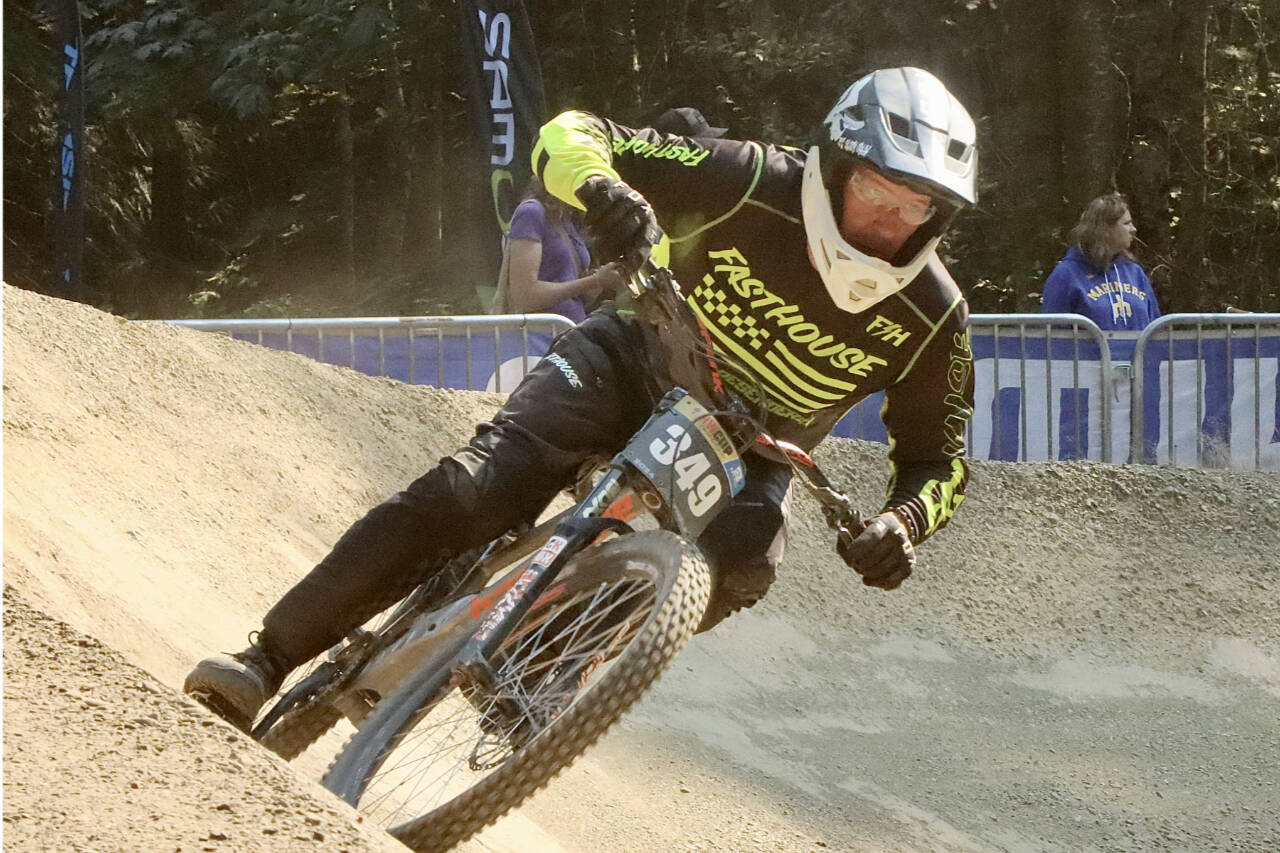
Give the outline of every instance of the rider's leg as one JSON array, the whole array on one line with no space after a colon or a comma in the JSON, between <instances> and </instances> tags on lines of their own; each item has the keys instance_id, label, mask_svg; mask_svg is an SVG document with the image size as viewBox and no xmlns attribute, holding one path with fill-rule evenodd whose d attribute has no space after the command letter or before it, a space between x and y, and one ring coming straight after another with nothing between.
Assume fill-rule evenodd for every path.
<instances>
[{"instance_id":1,"label":"rider's leg","mask_svg":"<svg viewBox=\"0 0 1280 853\"><path fill-rule=\"evenodd\" d=\"M636 368L642 363L631 349L631 338L611 315L594 315L587 322L557 338L551 352L529 374L490 423L481 424L470 444L358 521L341 537L330 553L265 615L263 629L252 647L236 655L218 655L200 662L187 678L186 691L203 697L225 716L251 720L291 669L329 648L385 606L395 602L423 579L420 566L485 542L520 522L533 520L590 454L614 452L648 414L652 398Z\"/></svg>"},{"instance_id":2,"label":"rider's leg","mask_svg":"<svg viewBox=\"0 0 1280 853\"><path fill-rule=\"evenodd\" d=\"M710 603L697 632L706 631L739 609L750 607L763 598L775 578L786 547L791 473L789 466L749 453L745 458L747 469L746 484L734 500L708 527L699 538L697 544L710 564L715 581Z\"/></svg>"},{"instance_id":3,"label":"rider's leg","mask_svg":"<svg viewBox=\"0 0 1280 853\"><path fill-rule=\"evenodd\" d=\"M330 553L268 611L251 647L240 653L215 655L199 662L187 678L184 688L234 723L245 729L292 669L332 646L370 617L409 592L433 560L486 541L516 523L536 516L555 491L539 485L559 483L556 465L525 442L521 431L513 426L493 428L403 490L375 508L349 528ZM479 457L484 446L483 461L476 465L479 482L461 460ZM493 507L489 512L476 511L480 506ZM493 468L502 476L485 476Z\"/></svg>"}]
</instances>

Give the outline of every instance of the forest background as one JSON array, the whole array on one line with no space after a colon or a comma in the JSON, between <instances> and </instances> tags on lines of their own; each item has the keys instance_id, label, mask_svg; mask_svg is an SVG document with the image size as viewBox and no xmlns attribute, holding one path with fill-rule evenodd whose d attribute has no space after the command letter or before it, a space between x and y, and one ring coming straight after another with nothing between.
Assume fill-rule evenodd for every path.
<instances>
[{"instance_id":1,"label":"forest background","mask_svg":"<svg viewBox=\"0 0 1280 853\"><path fill-rule=\"evenodd\" d=\"M806 146L831 103L858 74L873 67L911 64L943 78L979 122L980 206L960 219L941 252L977 312L1035 312L1043 280L1065 249L1066 235L1087 200L1115 188L1129 197L1142 242L1136 249L1166 312L1280 309L1280 0L903 0L894 4L858 0L531 0L527 3L551 112L580 107L637 126L673 105L694 105L733 136ZM86 205L85 300L129 317L326 316L477 313L476 284L489 284L496 261L474 232L476 206L490 207L486 165L475 156L457 6L441 0L82 0L87 103L83 161ZM55 121L61 62L45 0L4 0L4 279L22 287L55 293L51 218L58 175Z\"/></svg>"}]
</instances>

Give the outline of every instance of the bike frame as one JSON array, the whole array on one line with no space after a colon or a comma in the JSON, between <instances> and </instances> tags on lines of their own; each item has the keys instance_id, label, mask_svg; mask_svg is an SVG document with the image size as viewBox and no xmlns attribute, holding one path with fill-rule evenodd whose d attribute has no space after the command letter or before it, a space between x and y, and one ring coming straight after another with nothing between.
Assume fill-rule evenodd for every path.
<instances>
[{"instance_id":1,"label":"bike frame","mask_svg":"<svg viewBox=\"0 0 1280 853\"><path fill-rule=\"evenodd\" d=\"M572 557L605 534L631 532L631 525L611 514L630 495L632 508L637 502L663 526L676 530L692 541L740 489L745 479L742 462L715 417L682 389L676 389L657 406L653 415L614 458L589 492L574 506L482 559L486 565L517 564L495 584L426 614L415 614L413 624L395 641L372 657L334 703L357 726L371 707L360 698L368 692L382 697L413 674L450 669L455 676L481 686L492 683L490 659L528 612L552 587ZM688 476L672 476L672 471L682 466Z\"/></svg>"}]
</instances>

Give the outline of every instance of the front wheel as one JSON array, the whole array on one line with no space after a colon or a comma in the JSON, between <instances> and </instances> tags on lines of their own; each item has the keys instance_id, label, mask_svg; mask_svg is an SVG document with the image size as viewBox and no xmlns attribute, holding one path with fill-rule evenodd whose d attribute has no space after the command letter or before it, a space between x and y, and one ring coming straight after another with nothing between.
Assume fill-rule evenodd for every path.
<instances>
[{"instance_id":1,"label":"front wheel","mask_svg":"<svg viewBox=\"0 0 1280 853\"><path fill-rule=\"evenodd\" d=\"M695 548L671 532L656 530L625 535L587 549L573 559L490 661L492 672L483 684L444 671L417 673L379 703L325 775L324 784L415 851L445 851L499 817L543 785L599 738L657 679L698 626L710 596L711 574Z\"/></svg>"}]
</instances>

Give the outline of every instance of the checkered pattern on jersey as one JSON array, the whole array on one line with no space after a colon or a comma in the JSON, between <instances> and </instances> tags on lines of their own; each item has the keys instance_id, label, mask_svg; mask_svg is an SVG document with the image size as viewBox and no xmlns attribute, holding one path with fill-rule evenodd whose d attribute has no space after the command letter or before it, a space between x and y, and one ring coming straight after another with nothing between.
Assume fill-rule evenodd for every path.
<instances>
[{"instance_id":1,"label":"checkered pattern on jersey","mask_svg":"<svg viewBox=\"0 0 1280 853\"><path fill-rule=\"evenodd\" d=\"M754 350L759 350L771 336L767 330L758 326L755 317L743 314L743 306L727 302L725 291L713 286L714 279L708 275L702 284L696 287L693 292L693 297L698 307L705 317L712 319L715 323Z\"/></svg>"}]
</instances>

